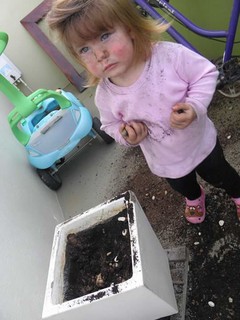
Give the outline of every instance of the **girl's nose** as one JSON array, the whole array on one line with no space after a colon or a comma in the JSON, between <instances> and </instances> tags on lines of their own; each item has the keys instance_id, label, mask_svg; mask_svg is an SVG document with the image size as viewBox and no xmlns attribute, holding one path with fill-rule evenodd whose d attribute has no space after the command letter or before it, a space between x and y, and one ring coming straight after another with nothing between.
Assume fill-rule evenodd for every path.
<instances>
[{"instance_id":1,"label":"girl's nose","mask_svg":"<svg viewBox=\"0 0 240 320\"><path fill-rule=\"evenodd\" d=\"M94 53L95 57L98 62L100 62L108 57L108 53L107 50L106 50L103 48L95 48Z\"/></svg>"}]
</instances>

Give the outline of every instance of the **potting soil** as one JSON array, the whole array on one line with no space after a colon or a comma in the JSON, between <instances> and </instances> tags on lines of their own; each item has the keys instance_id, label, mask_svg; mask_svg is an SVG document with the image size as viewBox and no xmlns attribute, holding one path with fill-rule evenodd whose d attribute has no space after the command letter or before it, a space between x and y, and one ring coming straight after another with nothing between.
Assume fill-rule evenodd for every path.
<instances>
[{"instance_id":1,"label":"potting soil","mask_svg":"<svg viewBox=\"0 0 240 320\"><path fill-rule=\"evenodd\" d=\"M66 253L66 260L64 270L64 301L68 301L100 290L125 281L132 277L132 268L131 251L129 230L127 214L127 208L113 217L91 228L76 233L72 233L67 236ZM116 290L116 286L113 286L113 290Z\"/></svg>"}]
</instances>

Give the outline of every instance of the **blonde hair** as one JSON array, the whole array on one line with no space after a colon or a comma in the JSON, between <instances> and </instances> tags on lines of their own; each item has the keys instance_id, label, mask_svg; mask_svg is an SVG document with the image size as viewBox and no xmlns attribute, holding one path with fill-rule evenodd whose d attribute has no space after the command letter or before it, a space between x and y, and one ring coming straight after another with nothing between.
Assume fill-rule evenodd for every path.
<instances>
[{"instance_id":1,"label":"blonde hair","mask_svg":"<svg viewBox=\"0 0 240 320\"><path fill-rule=\"evenodd\" d=\"M85 41L94 39L104 32L112 28L117 24L122 25L131 31L134 36L133 47L134 45L135 62L150 57L152 50L152 45L158 35L165 31L169 25L159 23L159 21L143 17L133 0L54 0L50 10L46 16L46 20L50 29L56 32L70 53L86 68L80 58L74 46L75 42L74 40ZM87 69L87 82L86 86L93 86L99 83L100 79L92 75Z\"/></svg>"}]
</instances>

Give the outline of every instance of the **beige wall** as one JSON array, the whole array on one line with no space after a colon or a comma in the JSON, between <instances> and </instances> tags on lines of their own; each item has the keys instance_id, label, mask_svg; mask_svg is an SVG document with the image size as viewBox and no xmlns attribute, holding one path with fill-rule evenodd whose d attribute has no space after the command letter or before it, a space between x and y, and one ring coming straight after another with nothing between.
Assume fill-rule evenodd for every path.
<instances>
[{"instance_id":1,"label":"beige wall","mask_svg":"<svg viewBox=\"0 0 240 320\"><path fill-rule=\"evenodd\" d=\"M4 52L13 63L22 71L23 79L34 91L40 88L54 89L57 87L65 87L69 82L59 69L39 46L22 25L19 21L22 19L43 1L39 0L33 0L29 1L17 0L1 0L0 21L0 30L9 34L9 42L5 52Z\"/></svg>"},{"instance_id":2,"label":"beige wall","mask_svg":"<svg viewBox=\"0 0 240 320\"><path fill-rule=\"evenodd\" d=\"M1 281L0 290L0 320L40 320L41 318L50 255L54 230L56 224L64 220L62 212L57 199L56 193L48 189L38 177L34 169L29 165L24 147L18 143L11 132L7 119L8 113L12 110L12 106L4 95L0 91L0 126L1 130L0 139L1 143L0 174L0 233L1 253L0 276ZM0 21L0 30L8 33L10 39L5 53L23 73L23 78L34 90L40 87L55 87L67 83L64 77L47 56L38 46L22 26L19 21L36 6L41 2L39 1L5 0L1 0Z\"/></svg>"},{"instance_id":3,"label":"beige wall","mask_svg":"<svg viewBox=\"0 0 240 320\"><path fill-rule=\"evenodd\" d=\"M64 220L62 212L57 200L56 193L47 188L38 177L34 169L30 165L27 160L25 149L14 137L7 122L7 116L12 107L6 98L0 92L0 126L1 130L0 139L1 143L0 172L0 241L1 245L0 282L0 320L40 320L42 312L48 269L54 231L56 225Z\"/></svg>"}]
</instances>

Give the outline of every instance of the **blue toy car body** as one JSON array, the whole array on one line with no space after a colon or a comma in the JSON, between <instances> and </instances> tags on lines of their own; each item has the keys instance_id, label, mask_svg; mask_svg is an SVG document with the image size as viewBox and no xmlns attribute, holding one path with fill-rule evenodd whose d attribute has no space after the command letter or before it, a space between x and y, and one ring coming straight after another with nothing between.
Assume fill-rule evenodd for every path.
<instances>
[{"instance_id":1,"label":"blue toy car body","mask_svg":"<svg viewBox=\"0 0 240 320\"><path fill-rule=\"evenodd\" d=\"M56 174L60 160L65 158L79 143L84 137L89 136L94 139L98 133L106 143L110 143L114 140L100 129L101 124L99 118L92 118L91 114L87 108L83 106L80 102L72 93L61 90L61 94L71 102L71 106L65 109L60 108L57 101L53 98L49 98L43 101L37 110L21 121L21 127L23 131L30 135L30 139L25 146L28 159L31 165L36 168L40 177L47 186L56 191L61 186L60 179Z\"/></svg>"}]
</instances>

